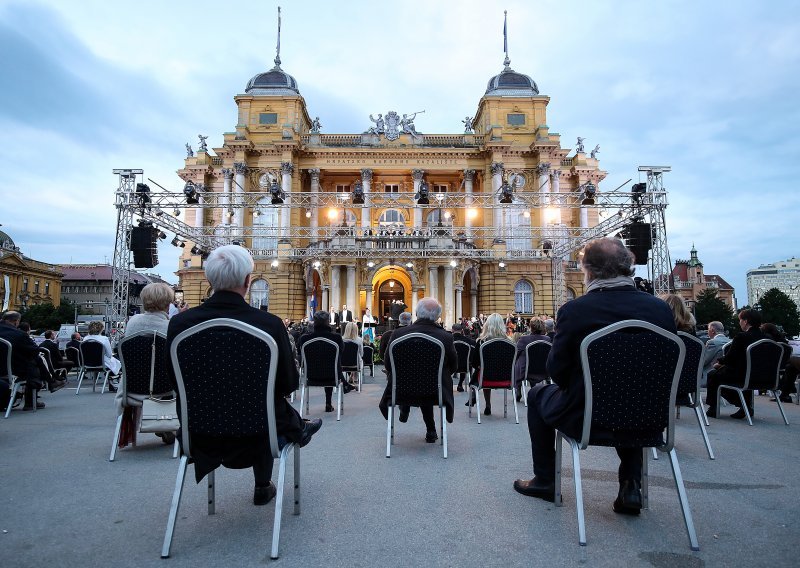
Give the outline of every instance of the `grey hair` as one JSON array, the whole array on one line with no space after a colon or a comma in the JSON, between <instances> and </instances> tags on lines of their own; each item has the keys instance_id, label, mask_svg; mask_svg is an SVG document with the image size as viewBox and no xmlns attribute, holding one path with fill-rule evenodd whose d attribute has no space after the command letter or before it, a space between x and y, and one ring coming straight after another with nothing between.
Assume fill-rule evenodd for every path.
<instances>
[{"instance_id":1,"label":"grey hair","mask_svg":"<svg viewBox=\"0 0 800 568\"><path fill-rule=\"evenodd\" d=\"M254 262L248 250L238 245L224 245L213 250L204 264L206 277L214 291L229 290L234 290L243 286L246 278L253 272Z\"/></svg>"},{"instance_id":2,"label":"grey hair","mask_svg":"<svg viewBox=\"0 0 800 568\"><path fill-rule=\"evenodd\" d=\"M551 318L546 318L548 319L544 320L544 325L546 332L551 332L554 330L555 324L554 320Z\"/></svg>"},{"instance_id":3,"label":"grey hair","mask_svg":"<svg viewBox=\"0 0 800 568\"><path fill-rule=\"evenodd\" d=\"M481 333L478 339L485 341L490 339L506 337L506 327L503 319L501 315L497 313L493 313L488 316Z\"/></svg>"},{"instance_id":4,"label":"grey hair","mask_svg":"<svg viewBox=\"0 0 800 568\"><path fill-rule=\"evenodd\" d=\"M442 314L442 306L434 297L425 297L417 303L417 317L420 319L424 319L436 322Z\"/></svg>"},{"instance_id":5,"label":"grey hair","mask_svg":"<svg viewBox=\"0 0 800 568\"><path fill-rule=\"evenodd\" d=\"M140 297L143 307L146 312L166 312L170 304L174 299L174 291L172 287L165 283L150 283L145 286L140 293Z\"/></svg>"},{"instance_id":6,"label":"grey hair","mask_svg":"<svg viewBox=\"0 0 800 568\"><path fill-rule=\"evenodd\" d=\"M620 239L607 237L591 240L584 247L581 263L589 281L597 279L608 279L623 276L634 276L634 254L628 250Z\"/></svg>"},{"instance_id":7,"label":"grey hair","mask_svg":"<svg viewBox=\"0 0 800 568\"><path fill-rule=\"evenodd\" d=\"M716 333L720 334L724 334L725 330L724 325L719 321L713 321L708 324L709 328L713 329Z\"/></svg>"},{"instance_id":8,"label":"grey hair","mask_svg":"<svg viewBox=\"0 0 800 568\"><path fill-rule=\"evenodd\" d=\"M410 324L412 319L412 314L408 312L403 312L398 316L398 321L400 326L406 326Z\"/></svg>"}]
</instances>

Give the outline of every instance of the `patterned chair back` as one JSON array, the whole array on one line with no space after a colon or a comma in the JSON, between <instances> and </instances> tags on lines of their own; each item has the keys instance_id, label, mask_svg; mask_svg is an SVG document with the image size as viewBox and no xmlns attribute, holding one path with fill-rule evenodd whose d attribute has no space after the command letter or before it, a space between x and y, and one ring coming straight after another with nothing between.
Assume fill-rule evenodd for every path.
<instances>
[{"instance_id":1,"label":"patterned chair back","mask_svg":"<svg viewBox=\"0 0 800 568\"><path fill-rule=\"evenodd\" d=\"M301 360L303 373L306 383L310 386L328 386L333 387L337 385L340 379L338 375L339 363L339 347L334 341L321 337L317 337L303 343L302 347Z\"/></svg>"},{"instance_id":2,"label":"patterned chair back","mask_svg":"<svg viewBox=\"0 0 800 568\"><path fill-rule=\"evenodd\" d=\"M480 344L480 358L481 366L480 371L479 388L510 388L513 383L513 375L516 356L516 345L507 338L494 338Z\"/></svg>"},{"instance_id":3,"label":"patterned chair back","mask_svg":"<svg viewBox=\"0 0 800 568\"><path fill-rule=\"evenodd\" d=\"M547 376L546 364L552 345L549 341L537 340L526 345L525 349L526 355L526 378L532 382L544 380Z\"/></svg>"},{"instance_id":4,"label":"patterned chair back","mask_svg":"<svg viewBox=\"0 0 800 568\"><path fill-rule=\"evenodd\" d=\"M12 354L12 347L11 343L4 339L0 339L0 377L8 378L9 383L14 375L13 374L11 366Z\"/></svg>"},{"instance_id":5,"label":"patterned chair back","mask_svg":"<svg viewBox=\"0 0 800 568\"><path fill-rule=\"evenodd\" d=\"M158 394L171 392L173 388L168 372L166 353L166 338L164 334L150 331L141 331L124 337L118 345L118 351L122 365L123 383L125 390L125 394L150 395L150 387L151 367L153 371L153 393Z\"/></svg>"},{"instance_id":6,"label":"patterned chair back","mask_svg":"<svg viewBox=\"0 0 800 568\"><path fill-rule=\"evenodd\" d=\"M664 446L663 431L667 429L666 450L672 449L675 399L685 356L685 346L677 335L647 322L636 320L624 320L590 334L581 342L580 351L585 391L585 406L583 432L580 443L584 449L589 443L605 445L645 446L650 447ZM597 438L612 432L617 440L624 434L625 444Z\"/></svg>"},{"instance_id":7,"label":"patterned chair back","mask_svg":"<svg viewBox=\"0 0 800 568\"><path fill-rule=\"evenodd\" d=\"M87 368L104 368L104 345L98 341L90 340L88 338L80 343L80 349L82 365Z\"/></svg>"},{"instance_id":8,"label":"patterned chair back","mask_svg":"<svg viewBox=\"0 0 800 568\"><path fill-rule=\"evenodd\" d=\"M363 350L363 358L362 358L364 366L370 366L370 367L374 365L374 348L370 345L364 345Z\"/></svg>"},{"instance_id":9,"label":"patterned chair back","mask_svg":"<svg viewBox=\"0 0 800 568\"><path fill-rule=\"evenodd\" d=\"M763 339L748 345L746 356L747 363L744 389L764 389L773 390L778 388L779 373L783 351L781 344L768 339Z\"/></svg>"},{"instance_id":10,"label":"patterned chair back","mask_svg":"<svg viewBox=\"0 0 800 568\"><path fill-rule=\"evenodd\" d=\"M468 373L469 369L472 346L465 341L455 340L454 343L455 348L458 355L458 364L457 373Z\"/></svg>"},{"instance_id":11,"label":"patterned chair back","mask_svg":"<svg viewBox=\"0 0 800 568\"><path fill-rule=\"evenodd\" d=\"M690 394L696 397L703 372L703 363L704 359L705 345L700 339L695 336L679 330L678 335L683 342L685 349L685 355L677 394L678 398Z\"/></svg>"},{"instance_id":12,"label":"patterned chair back","mask_svg":"<svg viewBox=\"0 0 800 568\"><path fill-rule=\"evenodd\" d=\"M273 457L279 457L274 411L275 381L278 352L276 342L269 334L250 325L232 319L220 318L207 321L179 333L170 346L170 358L174 371L178 394L183 452L191 456L190 434L198 434L226 437L269 434Z\"/></svg>"},{"instance_id":13,"label":"patterned chair back","mask_svg":"<svg viewBox=\"0 0 800 568\"><path fill-rule=\"evenodd\" d=\"M342 367L352 368L356 368L359 366L358 355L358 343L354 341L345 339L343 342L344 349L341 355L341 363Z\"/></svg>"},{"instance_id":14,"label":"patterned chair back","mask_svg":"<svg viewBox=\"0 0 800 568\"><path fill-rule=\"evenodd\" d=\"M410 333L392 341L389 347L389 358L392 371L392 404L403 404L407 402L413 403L424 399L437 400L442 404L442 397L441 388L444 363L444 346L441 341L423 333Z\"/></svg>"},{"instance_id":15,"label":"patterned chair back","mask_svg":"<svg viewBox=\"0 0 800 568\"><path fill-rule=\"evenodd\" d=\"M65 356L68 360L73 362L76 366L81 364L80 357L80 352L77 348L73 347L65 347Z\"/></svg>"}]
</instances>

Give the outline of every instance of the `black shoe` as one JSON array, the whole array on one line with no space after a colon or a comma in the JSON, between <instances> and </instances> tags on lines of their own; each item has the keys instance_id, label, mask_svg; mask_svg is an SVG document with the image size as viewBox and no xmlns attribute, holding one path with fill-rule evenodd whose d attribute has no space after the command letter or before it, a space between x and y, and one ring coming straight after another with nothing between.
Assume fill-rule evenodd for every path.
<instances>
[{"instance_id":1,"label":"black shoe","mask_svg":"<svg viewBox=\"0 0 800 568\"><path fill-rule=\"evenodd\" d=\"M312 420L305 420L305 423L300 443L299 442L300 447L304 447L310 442L313 435L321 428L322 424L322 419L314 419Z\"/></svg>"},{"instance_id":2,"label":"black shoe","mask_svg":"<svg viewBox=\"0 0 800 568\"><path fill-rule=\"evenodd\" d=\"M354 390L357 388L348 382L344 382L342 383L343 393L346 394Z\"/></svg>"},{"instance_id":3,"label":"black shoe","mask_svg":"<svg viewBox=\"0 0 800 568\"><path fill-rule=\"evenodd\" d=\"M176 437L174 432L164 432L160 433L155 433L162 441L165 445L170 445L174 444Z\"/></svg>"},{"instance_id":4,"label":"black shoe","mask_svg":"<svg viewBox=\"0 0 800 568\"><path fill-rule=\"evenodd\" d=\"M401 407L400 409L399 416L399 420L401 423L405 423L408 421L410 412L410 407Z\"/></svg>"},{"instance_id":5,"label":"black shoe","mask_svg":"<svg viewBox=\"0 0 800 568\"><path fill-rule=\"evenodd\" d=\"M620 483L619 495L613 504L613 509L616 513L628 515L639 515L642 508L642 502L641 485L639 481L633 480L627 480Z\"/></svg>"},{"instance_id":6,"label":"black shoe","mask_svg":"<svg viewBox=\"0 0 800 568\"><path fill-rule=\"evenodd\" d=\"M253 500L253 504L257 506L262 506L268 504L277 494L276 486L270 481L268 485L263 487L255 486Z\"/></svg>"},{"instance_id":7,"label":"black shoe","mask_svg":"<svg viewBox=\"0 0 800 568\"><path fill-rule=\"evenodd\" d=\"M326 404L325 408L325 412L333 412L334 410L334 408L332 404Z\"/></svg>"},{"instance_id":8,"label":"black shoe","mask_svg":"<svg viewBox=\"0 0 800 568\"><path fill-rule=\"evenodd\" d=\"M745 419L746 415L744 409L740 408L738 411L733 414L730 415L731 418L736 419ZM751 418L755 415L752 409L749 409L749 411Z\"/></svg>"},{"instance_id":9,"label":"black shoe","mask_svg":"<svg viewBox=\"0 0 800 568\"><path fill-rule=\"evenodd\" d=\"M457 387L457 392L463 392L466 390L459 384Z\"/></svg>"},{"instance_id":10,"label":"black shoe","mask_svg":"<svg viewBox=\"0 0 800 568\"><path fill-rule=\"evenodd\" d=\"M426 434L425 439L426 443L434 443L437 441L438 437L437 433L434 429L433 431L427 431Z\"/></svg>"},{"instance_id":11,"label":"black shoe","mask_svg":"<svg viewBox=\"0 0 800 568\"><path fill-rule=\"evenodd\" d=\"M483 413L486 416L490 416L491 414L491 406L489 405L487 405Z\"/></svg>"},{"instance_id":12,"label":"black shoe","mask_svg":"<svg viewBox=\"0 0 800 568\"><path fill-rule=\"evenodd\" d=\"M36 405L36 409L42 409L46 406L44 402L40 401L37 400ZM21 409L24 411L28 411L33 410L33 409L32 405L26 405Z\"/></svg>"},{"instance_id":13,"label":"black shoe","mask_svg":"<svg viewBox=\"0 0 800 568\"><path fill-rule=\"evenodd\" d=\"M514 490L523 495L538 498L550 502L555 502L555 487L554 482L542 482L535 478L528 480L516 479L513 485Z\"/></svg>"},{"instance_id":14,"label":"black shoe","mask_svg":"<svg viewBox=\"0 0 800 568\"><path fill-rule=\"evenodd\" d=\"M469 407L470 406L475 406L475 400L473 396L471 395L470 394L470 398L465 404L465 406Z\"/></svg>"},{"instance_id":15,"label":"black shoe","mask_svg":"<svg viewBox=\"0 0 800 568\"><path fill-rule=\"evenodd\" d=\"M55 380L49 383L48 384L48 388L50 393L53 393L63 388L66 384L66 380Z\"/></svg>"}]
</instances>

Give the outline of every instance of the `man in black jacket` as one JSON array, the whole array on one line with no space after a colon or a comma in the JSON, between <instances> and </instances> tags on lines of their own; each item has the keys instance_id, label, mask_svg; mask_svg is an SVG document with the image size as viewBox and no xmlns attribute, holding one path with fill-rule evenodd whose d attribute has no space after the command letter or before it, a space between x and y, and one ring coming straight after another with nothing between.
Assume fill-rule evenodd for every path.
<instances>
[{"instance_id":1,"label":"man in black jacket","mask_svg":"<svg viewBox=\"0 0 800 568\"><path fill-rule=\"evenodd\" d=\"M532 449L534 478L529 480L515 480L514 488L518 493L554 502L555 454L555 428L574 438L579 438L582 432L584 409L584 382L579 353L581 341L591 333L616 322L629 319L636 319L649 322L673 333L677 333L671 310L664 301L636 289L632 278L634 257L618 238L602 238L588 242L584 249L582 264L586 285L586 294L565 304L559 309L557 317L558 324L547 364L547 370L554 383L549 385L541 383L528 392L528 423ZM638 515L642 506L641 486L642 462L642 449L635 447L618 447L617 452L620 459L619 475L620 491L613 508L618 513Z\"/></svg>"},{"instance_id":2,"label":"man in black jacket","mask_svg":"<svg viewBox=\"0 0 800 568\"><path fill-rule=\"evenodd\" d=\"M328 339L336 343L339 349L339 358L337 361L337 381L341 381L343 377L341 366L341 358L344 348L342 336L338 333L334 333L330 325L330 314L323 310L314 313L312 329L307 333L300 337L297 346L298 356L302 361L302 348L305 343L311 339L319 337ZM326 405L325 412L333 412L332 397L333 387L325 387ZM355 388L348 383L344 382L343 385L344 392L349 392ZM309 364L314 364L314 362L309 362Z\"/></svg>"},{"instance_id":3,"label":"man in black jacket","mask_svg":"<svg viewBox=\"0 0 800 568\"><path fill-rule=\"evenodd\" d=\"M739 325L743 332L734 337L725 356L721 357L708 374L707 391L707 403L710 407L707 413L709 417L718 418L718 411L716 407L717 395L720 385L743 386L746 373L746 355L747 349L752 343L765 338L760 329L761 321L761 315L758 311L745 309L739 313ZM732 404L738 407L741 403L737 394L733 391L725 389L722 393L722 397ZM753 415L753 391L748 389L745 393L745 400L751 416ZM742 419L746 417L743 407L730 416L733 418Z\"/></svg>"},{"instance_id":4,"label":"man in black jacket","mask_svg":"<svg viewBox=\"0 0 800 568\"><path fill-rule=\"evenodd\" d=\"M299 375L295 365L287 331L281 319L271 313L249 306L245 300L250 284L254 263L248 251L237 245L228 245L214 249L204 263L206 277L214 291L213 295L199 306L177 314L170 320L167 335L167 352L178 334L202 322L217 318L230 318L253 326L268 333L276 342L278 349L275 394L275 414L277 435L304 446L321 426L321 420L304 421L286 398L299 387ZM197 482L221 465L236 469L253 468L255 480L254 505L266 505L276 494L276 487L271 481L273 460L267 435L252 435L233 438L194 433L192 437L192 448ZM174 381L174 370L170 363L169 368ZM191 377L184 377L185 382L191 381ZM240 356L246 357L247 353L243 351Z\"/></svg>"},{"instance_id":5,"label":"man in black jacket","mask_svg":"<svg viewBox=\"0 0 800 568\"><path fill-rule=\"evenodd\" d=\"M56 333L52 330L46 330L44 334L45 339L40 345L40 347L48 350L52 364L55 369L65 369L68 374L74 365L73 362L63 357L56 341Z\"/></svg>"}]
</instances>

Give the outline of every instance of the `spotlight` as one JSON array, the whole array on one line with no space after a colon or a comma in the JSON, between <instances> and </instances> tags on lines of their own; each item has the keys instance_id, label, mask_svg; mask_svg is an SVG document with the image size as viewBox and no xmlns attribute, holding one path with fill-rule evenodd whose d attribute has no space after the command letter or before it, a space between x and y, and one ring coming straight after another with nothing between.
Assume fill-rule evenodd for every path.
<instances>
[{"instance_id":1,"label":"spotlight","mask_svg":"<svg viewBox=\"0 0 800 568\"><path fill-rule=\"evenodd\" d=\"M176 247L181 247L181 248L185 247L185 242L181 241L177 236L172 239L171 244Z\"/></svg>"},{"instance_id":2,"label":"spotlight","mask_svg":"<svg viewBox=\"0 0 800 568\"><path fill-rule=\"evenodd\" d=\"M375 265L376 264L372 261L369 261L367 264L367 265L369 268L373 268Z\"/></svg>"},{"instance_id":3,"label":"spotlight","mask_svg":"<svg viewBox=\"0 0 800 568\"><path fill-rule=\"evenodd\" d=\"M643 196L646 191L646 183L637 183L632 186L632 198L634 202L639 202Z\"/></svg>"},{"instance_id":4,"label":"spotlight","mask_svg":"<svg viewBox=\"0 0 800 568\"><path fill-rule=\"evenodd\" d=\"M444 218L447 220L451 219L452 215L453 214L449 211L445 211L444 214Z\"/></svg>"},{"instance_id":5,"label":"spotlight","mask_svg":"<svg viewBox=\"0 0 800 568\"><path fill-rule=\"evenodd\" d=\"M449 264L452 268L455 268L457 266L457 262L455 260L451 260Z\"/></svg>"},{"instance_id":6,"label":"spotlight","mask_svg":"<svg viewBox=\"0 0 800 568\"><path fill-rule=\"evenodd\" d=\"M173 214L176 218L177 217L180 215L180 210L177 208L175 208L173 212Z\"/></svg>"},{"instance_id":7,"label":"spotlight","mask_svg":"<svg viewBox=\"0 0 800 568\"><path fill-rule=\"evenodd\" d=\"M137 183L135 192L136 192L140 207L151 202L149 195L150 189L148 185L143 183Z\"/></svg>"},{"instance_id":8,"label":"spotlight","mask_svg":"<svg viewBox=\"0 0 800 568\"><path fill-rule=\"evenodd\" d=\"M166 232L160 231L158 235L158 238L162 240L164 240L167 238L167 234L165 233Z\"/></svg>"},{"instance_id":9,"label":"spotlight","mask_svg":"<svg viewBox=\"0 0 800 568\"><path fill-rule=\"evenodd\" d=\"M527 210L526 209L523 213L523 217L527 219L528 218L530 218L530 212Z\"/></svg>"},{"instance_id":10,"label":"spotlight","mask_svg":"<svg viewBox=\"0 0 800 568\"><path fill-rule=\"evenodd\" d=\"M353 193L353 197L352 204L357 205L364 204L364 192L362 183L360 180L355 182Z\"/></svg>"},{"instance_id":11,"label":"spotlight","mask_svg":"<svg viewBox=\"0 0 800 568\"><path fill-rule=\"evenodd\" d=\"M418 205L429 205L429 187L427 182L423 181L420 186L419 192L415 194L414 198L417 200Z\"/></svg>"},{"instance_id":12,"label":"spotlight","mask_svg":"<svg viewBox=\"0 0 800 568\"><path fill-rule=\"evenodd\" d=\"M498 265L500 269L504 269L506 267L506 263L504 261L500 261Z\"/></svg>"},{"instance_id":13,"label":"spotlight","mask_svg":"<svg viewBox=\"0 0 800 568\"><path fill-rule=\"evenodd\" d=\"M501 187L501 197L498 203L505 204L509 204L513 203L513 189L511 185L506 181L504 181Z\"/></svg>"},{"instance_id":14,"label":"spotlight","mask_svg":"<svg viewBox=\"0 0 800 568\"><path fill-rule=\"evenodd\" d=\"M253 217L255 218L259 217L261 213L260 210L257 209L253 211Z\"/></svg>"},{"instance_id":15,"label":"spotlight","mask_svg":"<svg viewBox=\"0 0 800 568\"><path fill-rule=\"evenodd\" d=\"M311 218L312 214L313 213L309 210L306 210L305 214L306 218Z\"/></svg>"},{"instance_id":16,"label":"spotlight","mask_svg":"<svg viewBox=\"0 0 800 568\"><path fill-rule=\"evenodd\" d=\"M186 197L186 203L190 205L199 204L199 200L197 194L197 189L195 185L192 181L187 181L184 187L183 191Z\"/></svg>"},{"instance_id":17,"label":"spotlight","mask_svg":"<svg viewBox=\"0 0 800 568\"><path fill-rule=\"evenodd\" d=\"M276 259L271 262L271 267L273 268L277 268L279 265L279 261Z\"/></svg>"},{"instance_id":18,"label":"spotlight","mask_svg":"<svg viewBox=\"0 0 800 568\"><path fill-rule=\"evenodd\" d=\"M319 269L321 267L321 263L320 261L317 261L313 262L313 267L317 269Z\"/></svg>"},{"instance_id":19,"label":"spotlight","mask_svg":"<svg viewBox=\"0 0 800 568\"><path fill-rule=\"evenodd\" d=\"M390 283L389 284L390 288L393 288L395 284L396 283L392 280L388 282Z\"/></svg>"},{"instance_id":20,"label":"spotlight","mask_svg":"<svg viewBox=\"0 0 800 568\"><path fill-rule=\"evenodd\" d=\"M407 262L405 266L410 269L411 268L413 268L413 263L411 262Z\"/></svg>"},{"instance_id":21,"label":"spotlight","mask_svg":"<svg viewBox=\"0 0 800 568\"><path fill-rule=\"evenodd\" d=\"M202 248L196 245L194 245L191 249L190 251L192 255L202 255L204 251L203 250Z\"/></svg>"},{"instance_id":22,"label":"spotlight","mask_svg":"<svg viewBox=\"0 0 800 568\"><path fill-rule=\"evenodd\" d=\"M548 240L546 240L542 242L542 249L545 255L545 256L550 257L552 252L553 246L552 242Z\"/></svg>"},{"instance_id":23,"label":"spotlight","mask_svg":"<svg viewBox=\"0 0 800 568\"><path fill-rule=\"evenodd\" d=\"M162 216L164 212L164 211L160 209L156 209L155 214L157 216Z\"/></svg>"},{"instance_id":24,"label":"spotlight","mask_svg":"<svg viewBox=\"0 0 800 568\"><path fill-rule=\"evenodd\" d=\"M243 246L243 241L237 240L232 240L232 243L230 244L241 246Z\"/></svg>"},{"instance_id":25,"label":"spotlight","mask_svg":"<svg viewBox=\"0 0 800 568\"><path fill-rule=\"evenodd\" d=\"M584 186L584 198L581 203L583 205L595 205L596 186L590 182L587 182Z\"/></svg>"},{"instance_id":26,"label":"spotlight","mask_svg":"<svg viewBox=\"0 0 800 568\"><path fill-rule=\"evenodd\" d=\"M284 202L285 195L281 188L276 180L273 180L270 187L271 199L271 204L283 204Z\"/></svg>"},{"instance_id":27,"label":"spotlight","mask_svg":"<svg viewBox=\"0 0 800 568\"><path fill-rule=\"evenodd\" d=\"M472 220L476 218L478 214L477 208L471 207L467 209L467 217Z\"/></svg>"}]
</instances>

